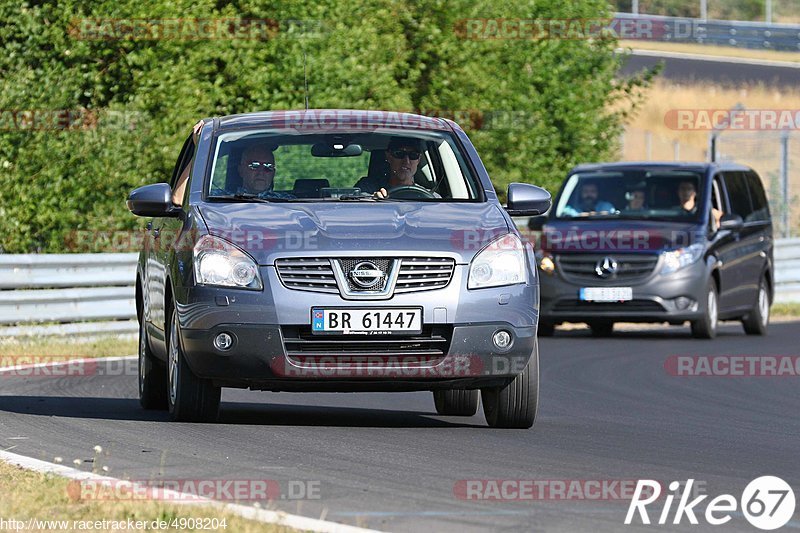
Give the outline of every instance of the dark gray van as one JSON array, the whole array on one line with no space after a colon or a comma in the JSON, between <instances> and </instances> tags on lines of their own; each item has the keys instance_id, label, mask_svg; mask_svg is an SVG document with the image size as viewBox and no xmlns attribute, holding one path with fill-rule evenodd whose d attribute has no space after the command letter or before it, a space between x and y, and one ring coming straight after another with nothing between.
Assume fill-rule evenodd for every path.
<instances>
[{"instance_id":1,"label":"dark gray van","mask_svg":"<svg viewBox=\"0 0 800 533\"><path fill-rule=\"evenodd\" d=\"M611 335L615 322L658 322L679 325L689 321L695 338L714 338L719 320L740 320L747 334L762 335L766 334L774 288L772 223L764 189L759 176L750 168L732 164L647 163L581 164L570 171L549 214L530 219L530 229L543 231L536 258L540 273L541 297L539 335L552 335L555 325L565 322L587 322L595 336Z\"/></svg>"}]
</instances>

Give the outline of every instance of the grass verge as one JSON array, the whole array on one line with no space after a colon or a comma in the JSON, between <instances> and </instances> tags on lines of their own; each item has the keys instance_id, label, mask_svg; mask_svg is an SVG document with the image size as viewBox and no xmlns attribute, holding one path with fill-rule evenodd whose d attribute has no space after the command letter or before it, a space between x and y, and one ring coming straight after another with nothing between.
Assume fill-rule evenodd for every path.
<instances>
[{"instance_id":1,"label":"grass verge","mask_svg":"<svg viewBox=\"0 0 800 533\"><path fill-rule=\"evenodd\" d=\"M89 529L112 530L111 522L126 523L130 520L151 523L155 520L170 522L175 521L175 527L147 530L168 531L201 531L203 525L214 525L211 519L217 519L217 527L210 530L250 533L260 532L273 533L291 532L296 530L282 526L278 526L245 519L208 506L194 505L178 505L151 501L137 502L119 501L107 502L94 501L88 502L71 500L68 495L69 480L61 477L31 471L0 461L0 517L6 521L1 525L4 531L58 530L65 531L81 530L81 525L107 520L106 527L93 527ZM52 528L42 523L29 529L28 520L51 521L66 521L66 528L53 524ZM181 527L181 525L192 526L192 519L201 522L201 528ZM10 519L22 522L20 530L16 525L11 527ZM117 530L126 530L123 526Z\"/></svg>"},{"instance_id":2,"label":"grass verge","mask_svg":"<svg viewBox=\"0 0 800 533\"><path fill-rule=\"evenodd\" d=\"M0 344L0 356L49 356L61 358L80 358L133 355L137 354L138 346L138 336L103 336L89 339L81 339L77 337L25 337L4 339Z\"/></svg>"}]
</instances>

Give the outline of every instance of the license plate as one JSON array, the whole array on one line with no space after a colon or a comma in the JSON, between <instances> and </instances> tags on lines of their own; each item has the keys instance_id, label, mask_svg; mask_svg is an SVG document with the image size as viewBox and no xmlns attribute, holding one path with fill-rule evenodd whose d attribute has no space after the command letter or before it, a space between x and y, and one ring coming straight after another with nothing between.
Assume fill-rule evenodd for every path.
<instances>
[{"instance_id":1,"label":"license plate","mask_svg":"<svg viewBox=\"0 0 800 533\"><path fill-rule=\"evenodd\" d=\"M312 308L311 316L312 334L386 334L405 333L409 334L422 333L422 308Z\"/></svg>"},{"instance_id":2,"label":"license plate","mask_svg":"<svg viewBox=\"0 0 800 533\"><path fill-rule=\"evenodd\" d=\"M632 300L632 287L588 287L580 289L579 297L582 301L605 302L615 302Z\"/></svg>"}]
</instances>

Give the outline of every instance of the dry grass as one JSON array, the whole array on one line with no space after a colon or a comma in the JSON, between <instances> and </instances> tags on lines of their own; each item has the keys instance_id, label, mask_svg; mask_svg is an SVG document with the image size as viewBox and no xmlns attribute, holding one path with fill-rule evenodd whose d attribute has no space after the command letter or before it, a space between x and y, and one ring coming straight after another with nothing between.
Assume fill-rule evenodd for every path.
<instances>
[{"instance_id":1,"label":"dry grass","mask_svg":"<svg viewBox=\"0 0 800 533\"><path fill-rule=\"evenodd\" d=\"M629 121L623 140L621 158L628 161L657 160L706 161L710 130L693 131L672 129L664 119L673 110L709 110L730 109L738 105L750 110L789 110L794 117L800 112L800 89L767 87L763 85L745 86L736 89L707 84L678 84L660 80L649 91L637 115ZM778 180L780 165L780 131L729 131L722 133L718 142L718 154L722 160L731 160L754 168L764 181L769 196L779 198ZM789 143L789 171L790 205L796 205L795 199L800 195L800 134L792 130ZM795 208L790 211L792 228L800 229L800 210Z\"/></svg>"},{"instance_id":2,"label":"dry grass","mask_svg":"<svg viewBox=\"0 0 800 533\"><path fill-rule=\"evenodd\" d=\"M69 520L69 527L60 530L74 531L71 521L116 521L123 522L129 519L144 521L201 518L225 520L226 528L219 527L215 530L248 533L264 532L273 533L296 531L289 528L249 520L206 506L193 505L185 506L150 501L138 502L125 502L75 501L68 496L69 479L29 471L0 461L0 519L25 521L29 519L48 520ZM159 531L199 531L202 529L180 528L167 528ZM13 530L6 521L3 530Z\"/></svg>"},{"instance_id":3,"label":"dry grass","mask_svg":"<svg viewBox=\"0 0 800 533\"><path fill-rule=\"evenodd\" d=\"M794 62L800 62L800 52L748 49L711 45L707 45L688 43L677 43L631 40L623 40L618 43L620 47L625 48L662 51L716 56Z\"/></svg>"},{"instance_id":4,"label":"dry grass","mask_svg":"<svg viewBox=\"0 0 800 533\"><path fill-rule=\"evenodd\" d=\"M35 338L27 337L3 339L0 343L0 356L11 356L15 355L32 356L46 356L72 358L137 355L138 337L134 336L103 336L85 340L78 337L47 337Z\"/></svg>"}]
</instances>

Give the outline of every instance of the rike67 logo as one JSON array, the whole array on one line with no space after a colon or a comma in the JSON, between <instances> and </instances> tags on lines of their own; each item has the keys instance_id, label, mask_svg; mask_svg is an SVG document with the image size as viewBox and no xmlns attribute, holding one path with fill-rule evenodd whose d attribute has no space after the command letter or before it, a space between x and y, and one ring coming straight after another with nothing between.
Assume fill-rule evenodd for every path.
<instances>
[{"instance_id":1,"label":"rike67 logo","mask_svg":"<svg viewBox=\"0 0 800 533\"><path fill-rule=\"evenodd\" d=\"M775 530L787 524L794 514L796 503L793 490L783 479L773 476L762 476L751 481L743 491L740 500L729 494L719 495L707 502L704 513L700 512L701 504L708 496L704 494L691 500L694 480L690 479L684 484L674 481L668 485L670 493L666 494L663 505L655 523L662 525L669 523L676 525L681 524L684 518L691 524L698 525L698 514L710 525L723 525L731 521L734 515L743 515L750 524L761 530ZM628 525L632 524L637 511L642 524L651 524L651 520L647 507L662 497L661 483L654 480L639 480L629 507L624 523ZM678 500L673 513L673 501Z\"/></svg>"}]
</instances>

